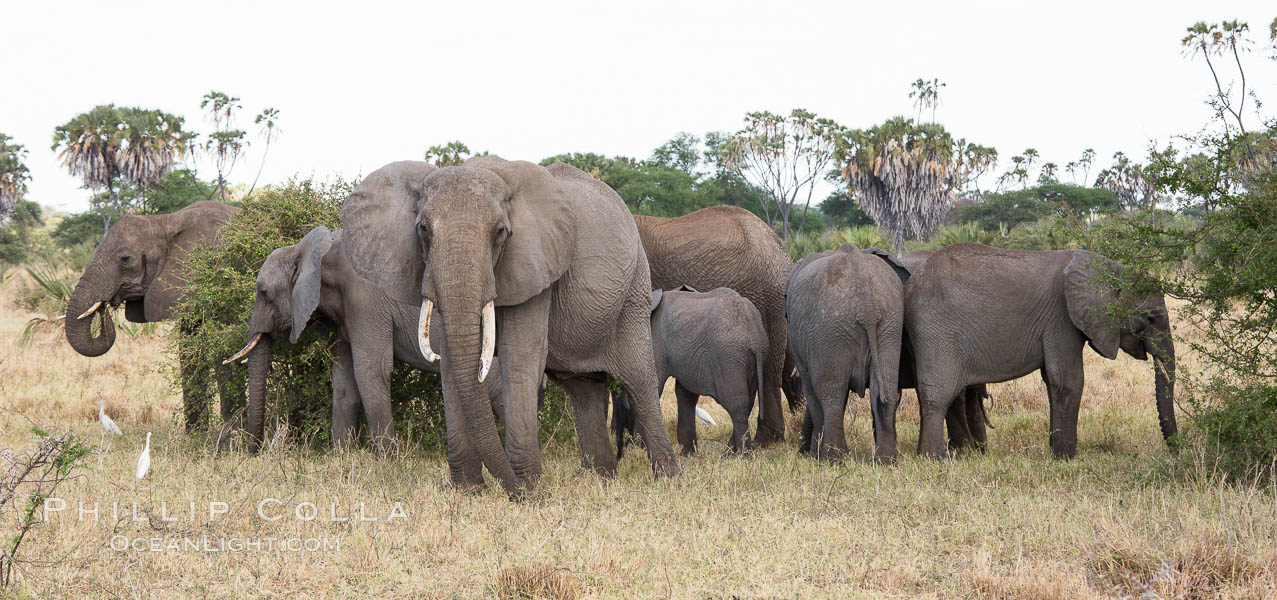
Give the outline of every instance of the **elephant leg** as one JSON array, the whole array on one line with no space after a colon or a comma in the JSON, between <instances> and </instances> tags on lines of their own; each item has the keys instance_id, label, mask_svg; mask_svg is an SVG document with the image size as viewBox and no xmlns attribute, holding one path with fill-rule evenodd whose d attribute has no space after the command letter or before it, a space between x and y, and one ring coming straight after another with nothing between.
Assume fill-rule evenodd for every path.
<instances>
[{"instance_id":1,"label":"elephant leg","mask_svg":"<svg viewBox=\"0 0 1277 600\"><path fill-rule=\"evenodd\" d=\"M622 383L628 395L639 435L645 447L655 475L673 477L680 473L665 426L660 405L660 397L651 340L650 293L647 284L635 286L626 302L615 342L609 349L607 373Z\"/></svg>"},{"instance_id":2,"label":"elephant leg","mask_svg":"<svg viewBox=\"0 0 1277 600\"><path fill-rule=\"evenodd\" d=\"M617 468L617 459L612 449L607 428L608 388L606 383L582 378L570 378L560 382L570 397L573 405L578 436L582 452L582 468L603 477L614 478Z\"/></svg>"},{"instance_id":3,"label":"elephant leg","mask_svg":"<svg viewBox=\"0 0 1277 600\"><path fill-rule=\"evenodd\" d=\"M677 400L677 438L681 448L681 454L686 457L695 453L697 442L695 411L699 396L691 392L676 381L675 386L675 392Z\"/></svg>"},{"instance_id":4,"label":"elephant leg","mask_svg":"<svg viewBox=\"0 0 1277 600\"><path fill-rule=\"evenodd\" d=\"M783 372L788 353L786 350L788 337L787 326L783 317L765 316L769 343L769 354L764 366L764 380L759 400L763 409L758 423L755 441L761 448L784 440L785 418L781 409L782 381L789 374Z\"/></svg>"},{"instance_id":5,"label":"elephant leg","mask_svg":"<svg viewBox=\"0 0 1277 600\"><path fill-rule=\"evenodd\" d=\"M390 451L396 445L396 435L390 399L390 375L393 368L392 347L388 344L372 346L351 345L353 372L368 428L369 439L378 452L383 454Z\"/></svg>"},{"instance_id":6,"label":"elephant leg","mask_svg":"<svg viewBox=\"0 0 1277 600\"><path fill-rule=\"evenodd\" d=\"M811 387L809 378L803 378L802 383L805 393L806 400L798 453L810 455L814 454L813 437L816 432L816 422L824 418L819 413L819 399Z\"/></svg>"},{"instance_id":7,"label":"elephant leg","mask_svg":"<svg viewBox=\"0 0 1277 600\"><path fill-rule=\"evenodd\" d=\"M921 421L918 453L923 456L939 459L947 456L947 449L945 443L945 416L961 388L955 381L945 382L920 382L917 388Z\"/></svg>"},{"instance_id":8,"label":"elephant leg","mask_svg":"<svg viewBox=\"0 0 1277 600\"><path fill-rule=\"evenodd\" d=\"M219 365L214 368L217 383L220 402L220 411L223 422L230 421L235 412L246 404L245 397L245 376L237 376L236 365Z\"/></svg>"},{"instance_id":9,"label":"elephant leg","mask_svg":"<svg viewBox=\"0 0 1277 600\"><path fill-rule=\"evenodd\" d=\"M951 403L945 415L945 423L949 438L948 447L950 451L955 454L965 449L973 447L973 437L970 431L967 410L966 392L964 391Z\"/></svg>"},{"instance_id":10,"label":"elephant leg","mask_svg":"<svg viewBox=\"0 0 1277 600\"><path fill-rule=\"evenodd\" d=\"M983 400L988 397L986 384L967 386L965 392L967 427L971 435L973 447L981 453L985 452L987 447L986 417Z\"/></svg>"},{"instance_id":11,"label":"elephant leg","mask_svg":"<svg viewBox=\"0 0 1277 600\"><path fill-rule=\"evenodd\" d=\"M331 366L332 392L332 411L331 440L334 448L345 448L354 441L355 430L362 404L354 371L354 365L350 345L345 342L340 342L333 347L334 360Z\"/></svg>"},{"instance_id":12,"label":"elephant leg","mask_svg":"<svg viewBox=\"0 0 1277 600\"><path fill-rule=\"evenodd\" d=\"M499 327L497 338L497 354L502 380L503 395L505 402L503 420L506 452L515 476L528 492L534 489L542 474L542 463L537 405L537 391L544 376L548 345L550 305L551 292L545 291L522 304L498 309ZM599 403L602 408L589 407L591 417L598 410L606 417L606 390ZM580 406L573 390L566 390L571 394L574 408L579 410ZM606 424L604 423L604 437L606 440Z\"/></svg>"},{"instance_id":13,"label":"elephant leg","mask_svg":"<svg viewBox=\"0 0 1277 600\"><path fill-rule=\"evenodd\" d=\"M828 461L839 461L846 455L847 451L844 428L844 418L849 388L845 379L843 381L836 383L831 382L818 386L823 417L823 423L819 437L821 442L816 446L818 459Z\"/></svg>"},{"instance_id":14,"label":"elephant leg","mask_svg":"<svg viewBox=\"0 0 1277 600\"><path fill-rule=\"evenodd\" d=\"M1080 351L1055 353L1055 355L1048 351L1042 373L1042 378L1047 387L1050 416L1050 446L1055 458L1070 459L1076 457L1077 447L1077 425L1080 407L1080 401L1084 385L1084 373Z\"/></svg>"}]
</instances>

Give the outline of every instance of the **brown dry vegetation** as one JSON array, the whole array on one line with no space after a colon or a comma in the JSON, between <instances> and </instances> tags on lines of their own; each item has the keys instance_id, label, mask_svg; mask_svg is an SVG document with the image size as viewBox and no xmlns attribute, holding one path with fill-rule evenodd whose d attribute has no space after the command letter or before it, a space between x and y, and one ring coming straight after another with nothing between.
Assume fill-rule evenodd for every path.
<instances>
[{"instance_id":1,"label":"brown dry vegetation","mask_svg":"<svg viewBox=\"0 0 1277 600\"><path fill-rule=\"evenodd\" d=\"M384 461L365 451L317 452L281 443L260 456L216 456L173 423L181 400L166 380L172 362L162 338L118 338L116 349L95 360L76 355L59 335L42 334L26 349L13 342L27 317L0 296L0 406L26 415L53 430L69 429L96 444L100 438L95 402L102 400L126 434L89 458L79 477L58 490L69 506L34 531L22 548L26 558L9 593L25 597L237 597L762 598L766 597L1081 598L1095 597L1272 598L1277 584L1277 506L1270 492L1221 485L1206 471L1173 470L1155 425L1151 365L1124 357L1112 363L1088 351L1078 460L1062 463L1049 457L1044 389L1036 375L992 387L990 451L939 463L914 457L917 433L916 399L907 392L900 415L902 461L894 468L866 464L872 441L866 405L858 400L848 417L853 459L836 467L795 456L791 443L746 457L723 456L729 425L703 430L701 455L683 462L682 478L657 482L640 452L627 454L616 482L581 473L575 447L549 447L543 485L529 502L512 505L496 487L475 495L448 490L443 455L414 448ZM195 552L182 543L225 538L329 538L340 548L314 551ZM24 418L0 412L0 447L21 449L32 437ZM116 535L177 543L179 549L154 552L112 549ZM151 474L139 484L132 474L146 431L153 431ZM283 503L265 510L285 517L271 522L257 516L258 502L272 497ZM296 506L314 503L318 518L300 521ZM97 501L98 517L76 515L76 505ZM209 502L226 502L226 514L209 518ZM663 400L671 429L674 397L669 389ZM1188 352L1182 352L1181 369L1198 367ZM727 424L726 414L706 400L705 407ZM407 518L389 519L398 502Z\"/></svg>"}]
</instances>

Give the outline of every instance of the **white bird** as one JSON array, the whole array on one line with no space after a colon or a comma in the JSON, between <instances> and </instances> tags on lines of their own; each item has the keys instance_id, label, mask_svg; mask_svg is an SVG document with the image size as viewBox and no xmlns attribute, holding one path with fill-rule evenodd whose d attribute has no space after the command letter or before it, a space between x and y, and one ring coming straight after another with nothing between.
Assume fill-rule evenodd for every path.
<instances>
[{"instance_id":1,"label":"white bird","mask_svg":"<svg viewBox=\"0 0 1277 600\"><path fill-rule=\"evenodd\" d=\"M698 419L710 425L716 425L716 423L709 413L703 409L696 405L695 410L695 414Z\"/></svg>"},{"instance_id":2,"label":"white bird","mask_svg":"<svg viewBox=\"0 0 1277 600\"><path fill-rule=\"evenodd\" d=\"M122 432L116 424L104 411L104 401L99 401L99 419L106 433L111 433L118 436L122 436Z\"/></svg>"},{"instance_id":3,"label":"white bird","mask_svg":"<svg viewBox=\"0 0 1277 600\"><path fill-rule=\"evenodd\" d=\"M147 432L146 442L141 454L138 459L137 465L136 478L140 480L147 474L150 466L150 445L151 432Z\"/></svg>"}]
</instances>

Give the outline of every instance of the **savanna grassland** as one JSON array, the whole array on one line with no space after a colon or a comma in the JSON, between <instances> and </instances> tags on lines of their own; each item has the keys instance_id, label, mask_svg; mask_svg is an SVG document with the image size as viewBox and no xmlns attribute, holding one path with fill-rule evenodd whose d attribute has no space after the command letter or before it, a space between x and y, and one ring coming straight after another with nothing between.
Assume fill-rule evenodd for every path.
<instances>
[{"instance_id":1,"label":"savanna grassland","mask_svg":"<svg viewBox=\"0 0 1277 600\"><path fill-rule=\"evenodd\" d=\"M29 419L52 431L69 430L93 444L94 452L56 493L68 506L27 535L9 594L21 597L319 597L780 598L837 597L1006 598L1178 597L1272 598L1277 584L1277 506L1271 491L1220 484L1207 466L1171 458L1156 431L1151 364L1124 357L1112 362L1086 351L1087 384L1081 418L1078 460L1062 462L1049 457L1045 390L1036 375L992 387L990 451L939 462L914 457L918 423L916 398L907 392L900 413L902 459L897 467L867 464L872 439L866 402L856 401L847 419L854 458L834 467L796 456L797 419L792 417L786 444L743 457L723 456L730 425L725 413L706 398L702 404L722 424L701 429L702 453L682 461L679 479L656 481L640 452L628 453L614 482L583 474L575 445L547 447L545 479L531 500L514 505L495 486L474 495L449 490L443 453L412 447L387 460L360 449L339 454L276 441L260 456L213 454L206 439L187 436L176 422L181 395L168 384L173 361L163 336L118 337L116 347L99 359L82 358L57 333L42 333L26 348L15 342L29 314L12 309L10 281L0 301L0 447L21 451L33 440ZM275 549L208 552L183 545L249 538L279 540ZM98 400L125 434L99 447ZM133 471L147 431L153 432L151 473L139 483ZM323 539L340 546L290 552L288 539ZM672 438L675 407L671 388L662 399ZM1200 366L1185 348L1179 365L1184 372ZM76 510L98 502L98 519Z\"/></svg>"}]
</instances>

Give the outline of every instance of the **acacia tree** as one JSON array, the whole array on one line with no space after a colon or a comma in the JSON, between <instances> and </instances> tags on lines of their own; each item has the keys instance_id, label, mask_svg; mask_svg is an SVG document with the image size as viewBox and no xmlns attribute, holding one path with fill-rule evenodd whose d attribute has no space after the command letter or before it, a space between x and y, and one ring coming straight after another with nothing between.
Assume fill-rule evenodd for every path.
<instances>
[{"instance_id":1,"label":"acacia tree","mask_svg":"<svg viewBox=\"0 0 1277 600\"><path fill-rule=\"evenodd\" d=\"M902 252L905 238L923 239L940 225L953 203L955 190L963 189L976 171L983 172L997 159L992 149L960 141L956 144L943 126L934 123L918 124L906 117L896 117L874 127L850 132L840 149L841 175L862 209L883 229L891 233L895 252Z\"/></svg>"},{"instance_id":2,"label":"acacia tree","mask_svg":"<svg viewBox=\"0 0 1277 600\"><path fill-rule=\"evenodd\" d=\"M29 170L25 164L25 160L28 152L23 145L12 142L12 138L6 134L0 133L0 220L3 220L16 205L23 200L27 190L27 183L30 179Z\"/></svg>"},{"instance_id":3,"label":"acacia tree","mask_svg":"<svg viewBox=\"0 0 1277 600\"><path fill-rule=\"evenodd\" d=\"M765 111L748 113L745 118L746 125L725 143L724 150L725 164L764 192L763 201L764 217L774 227L779 219L783 239L788 240L795 234L791 227L793 209L799 200L804 202L797 233L801 235L815 187L824 173L834 164L838 140L843 136L844 128L832 120L818 117L814 113L799 108L784 116Z\"/></svg>"}]
</instances>

